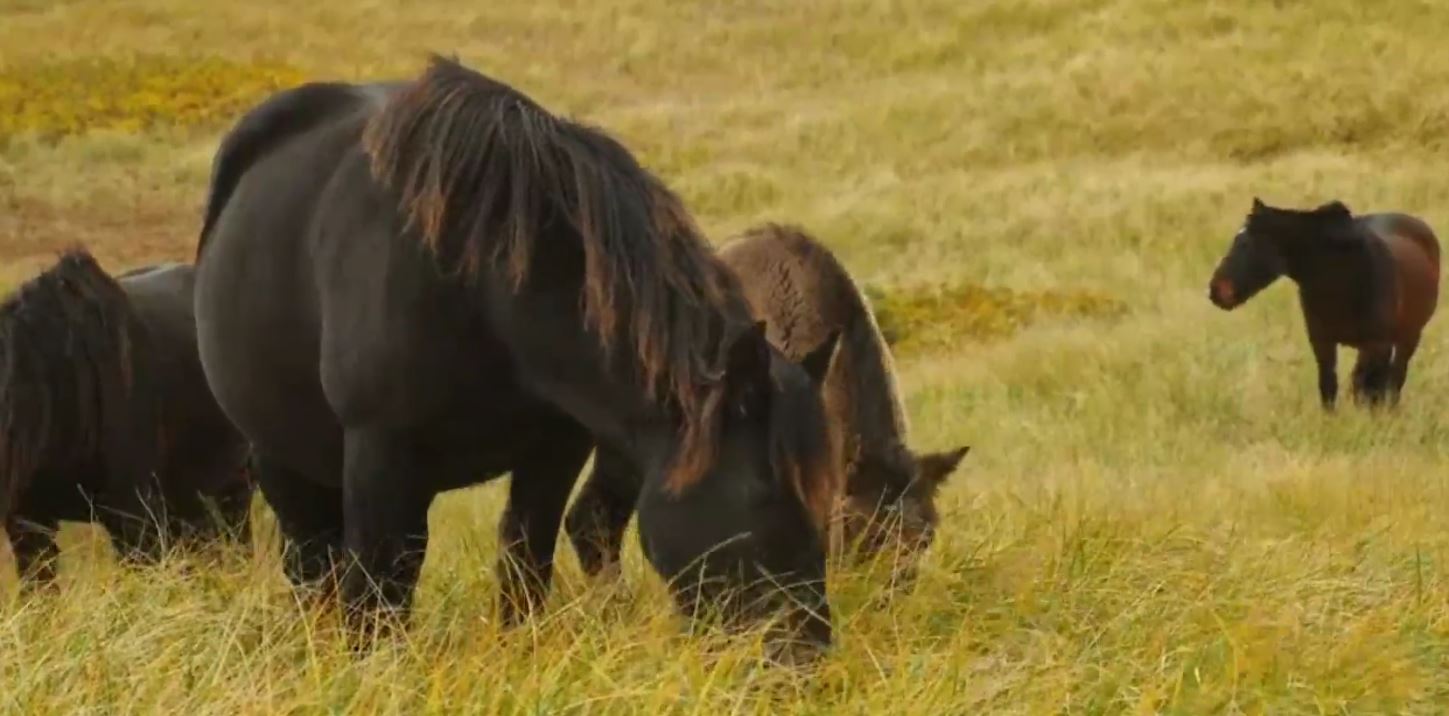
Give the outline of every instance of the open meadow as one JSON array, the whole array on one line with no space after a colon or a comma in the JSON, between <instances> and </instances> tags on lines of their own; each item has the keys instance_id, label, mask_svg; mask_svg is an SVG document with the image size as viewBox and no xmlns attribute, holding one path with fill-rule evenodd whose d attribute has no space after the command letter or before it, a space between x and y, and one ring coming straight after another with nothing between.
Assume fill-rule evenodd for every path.
<instances>
[{"instance_id":1,"label":"open meadow","mask_svg":"<svg viewBox=\"0 0 1449 716\"><path fill-rule=\"evenodd\" d=\"M1398 412L1374 416L1344 400L1336 415L1322 412L1295 294L1286 280L1230 314L1208 303L1207 280L1254 198L1304 208L1339 198L1356 211L1411 211L1449 236L1449 5L1418 0L1187 3L1163 0L581 0L229 2L207 6L188 0L0 0L0 286L9 289L81 241L113 272L153 260L192 258L212 154L228 122L269 90L313 79L408 78L437 50L512 84L554 110L608 128L680 194L715 241L762 221L797 222L829 244L868 289L894 342L917 446L973 445L943 494L943 530L912 593L889 595L870 569L831 572L837 648L811 677L761 667L754 639L684 634L663 585L643 561L631 529L621 581L587 581L565 542L548 612L523 629L502 632L495 622L495 528L506 491L502 481L442 497L430 513L433 537L408 638L354 660L331 617L300 609L281 574L270 514L258 497L263 538L252 554L195 554L141 572L119 569L98 529L67 527L58 593L22 599L5 560L0 601L0 709L7 713L646 713L650 714L1443 713L1449 691L1449 317L1431 320Z\"/></svg>"}]
</instances>

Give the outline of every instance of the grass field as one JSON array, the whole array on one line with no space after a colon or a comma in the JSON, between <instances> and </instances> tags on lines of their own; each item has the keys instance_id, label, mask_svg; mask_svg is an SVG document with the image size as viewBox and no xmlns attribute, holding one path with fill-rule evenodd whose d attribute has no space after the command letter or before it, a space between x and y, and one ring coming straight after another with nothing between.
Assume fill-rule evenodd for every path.
<instances>
[{"instance_id":1,"label":"grass field","mask_svg":"<svg viewBox=\"0 0 1449 716\"><path fill-rule=\"evenodd\" d=\"M1419 0L1188 3L1164 0L661 0L384 3L379 0L197 4L188 0L0 0L0 284L12 285L79 240L115 269L161 258L190 258L211 155L225 122L266 88L313 78L403 77L420 69L425 51L451 52L559 110L610 128L682 194L716 239L763 220L795 220L825 239L877 295L901 298L970 286L1030 300L1049 291L1081 292L1123 305L1110 315L1050 315L979 333L940 302L921 302L955 330L902 346L900 362L917 444L933 449L965 440L975 447L945 494L946 527L915 591L887 600L868 571L831 575L839 647L811 680L759 667L751 640L686 636L631 539L620 584L588 584L565 546L550 611L530 628L501 633L492 619L494 531L503 493L498 483L440 499L416 617L408 639L355 661L329 619L300 611L281 577L271 540L249 555L191 555L152 572L122 572L95 531L70 527L59 595L25 601L8 588L0 605L0 708L11 713L921 713L1442 713L1449 701L1449 481L1444 397L1449 396L1449 329L1431 322L1398 414L1321 413L1293 290L1278 285L1232 315L1207 303L1206 279L1255 196L1296 207L1340 198L1356 210L1404 209L1449 232L1447 5Z\"/></svg>"}]
</instances>

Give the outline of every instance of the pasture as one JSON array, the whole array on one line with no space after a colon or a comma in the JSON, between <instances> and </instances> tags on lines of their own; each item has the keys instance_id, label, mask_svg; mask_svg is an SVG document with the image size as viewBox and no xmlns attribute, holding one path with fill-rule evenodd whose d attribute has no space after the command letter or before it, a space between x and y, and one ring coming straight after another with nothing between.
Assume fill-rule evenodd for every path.
<instances>
[{"instance_id":1,"label":"pasture","mask_svg":"<svg viewBox=\"0 0 1449 716\"><path fill-rule=\"evenodd\" d=\"M81 241L113 272L154 260L192 258L212 153L225 124L268 90L310 79L411 77L429 51L450 52L560 111L609 129L677 191L716 241L764 220L795 221L826 241L871 293L894 340L916 446L929 450L967 442L973 449L942 494L943 528L912 593L890 595L870 568L831 573L837 648L809 679L761 667L753 638L683 634L663 586L643 562L631 531L620 582L586 581L565 544L547 614L518 631L494 623L496 531L504 484L450 493L432 507L433 540L407 638L355 660L331 616L301 609L283 580L271 535L248 555L198 553L137 573L118 568L99 530L69 528L57 594L22 599L6 576L0 610L0 708L13 713L141 712L224 713L1437 713L1449 699L1448 460L1449 332L1431 320L1398 411L1374 416L1349 404L1323 414L1295 295L1286 281L1230 314L1207 301L1207 279L1256 195L1275 205L1308 207L1337 198L1356 211L1403 210L1449 232L1443 118L1449 115L1449 67L1441 59L1449 8L1407 0L1276 4L1235 0L1207 5L1141 0L886 0L535 2L256 2L200 7L181 0L0 0L0 285L11 287ZM258 533L270 535L270 514L257 502Z\"/></svg>"}]
</instances>

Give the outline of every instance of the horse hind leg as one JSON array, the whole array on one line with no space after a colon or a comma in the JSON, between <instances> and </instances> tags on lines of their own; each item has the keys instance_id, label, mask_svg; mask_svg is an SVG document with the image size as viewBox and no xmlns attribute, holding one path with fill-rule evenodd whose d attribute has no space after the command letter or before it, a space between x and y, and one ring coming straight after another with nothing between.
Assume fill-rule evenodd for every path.
<instances>
[{"instance_id":1,"label":"horse hind leg","mask_svg":"<svg viewBox=\"0 0 1449 716\"><path fill-rule=\"evenodd\" d=\"M190 536L199 546L208 543L232 543L245 546L252 545L250 510L253 487L249 482L238 482L221 490L199 496L200 508L198 513L186 527Z\"/></svg>"},{"instance_id":2,"label":"horse hind leg","mask_svg":"<svg viewBox=\"0 0 1449 716\"><path fill-rule=\"evenodd\" d=\"M263 456L256 456L254 463L256 480L265 500L272 509L283 537L282 548L284 572L294 588L305 595L319 600L332 594L337 587L336 572L343 536L343 498L341 490L316 484L300 473Z\"/></svg>"},{"instance_id":3,"label":"horse hind leg","mask_svg":"<svg viewBox=\"0 0 1449 716\"><path fill-rule=\"evenodd\" d=\"M568 513L565 528L584 572L591 577L606 573L612 575L617 573L621 558L623 538L642 488L641 480L621 458L603 448L595 451L594 465L590 475Z\"/></svg>"},{"instance_id":4,"label":"horse hind leg","mask_svg":"<svg viewBox=\"0 0 1449 716\"><path fill-rule=\"evenodd\" d=\"M1383 403L1389 392L1391 381L1391 367L1392 347L1375 345L1366 347L1360 350L1353 371L1353 389L1356 402L1374 407Z\"/></svg>"},{"instance_id":5,"label":"horse hind leg","mask_svg":"<svg viewBox=\"0 0 1449 716\"><path fill-rule=\"evenodd\" d=\"M1415 334L1400 342L1395 348L1390 369L1390 398L1393 404L1397 405L1407 378L1409 364L1417 350L1420 340L1420 334Z\"/></svg>"},{"instance_id":6,"label":"horse hind leg","mask_svg":"<svg viewBox=\"0 0 1449 716\"><path fill-rule=\"evenodd\" d=\"M214 497L215 503L222 529L226 532L226 536L245 546L251 545L253 541L251 515L252 497L254 490L250 483L242 483Z\"/></svg>"},{"instance_id":7,"label":"horse hind leg","mask_svg":"<svg viewBox=\"0 0 1449 716\"><path fill-rule=\"evenodd\" d=\"M407 618L428 545L428 510L436 492L420 484L418 464L408 441L385 430L349 429L344 437L345 451L342 510L344 560L347 564L341 580L341 592L351 627L362 642L354 645L364 647L370 637Z\"/></svg>"},{"instance_id":8,"label":"horse hind leg","mask_svg":"<svg viewBox=\"0 0 1449 716\"><path fill-rule=\"evenodd\" d=\"M542 607L551 585L558 533L571 490L587 460L592 444L591 436L579 426L568 421L549 434L546 446L515 466L510 479L508 502L499 525L499 540L502 551L497 565L497 574L500 585L500 622L506 626L517 625Z\"/></svg>"}]
</instances>

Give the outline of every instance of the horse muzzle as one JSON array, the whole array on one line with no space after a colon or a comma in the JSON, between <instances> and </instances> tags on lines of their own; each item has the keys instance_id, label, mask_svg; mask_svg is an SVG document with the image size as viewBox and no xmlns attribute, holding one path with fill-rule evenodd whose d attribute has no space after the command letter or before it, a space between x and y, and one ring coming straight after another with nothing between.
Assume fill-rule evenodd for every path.
<instances>
[{"instance_id":1,"label":"horse muzzle","mask_svg":"<svg viewBox=\"0 0 1449 716\"><path fill-rule=\"evenodd\" d=\"M1209 300L1217 307L1224 310L1231 310L1237 307L1240 303L1237 299L1236 291L1232 282L1226 279L1216 279L1209 283L1208 294Z\"/></svg>"},{"instance_id":2,"label":"horse muzzle","mask_svg":"<svg viewBox=\"0 0 1449 716\"><path fill-rule=\"evenodd\" d=\"M808 667L820 661L830 650L833 639L830 608L822 593L810 588L803 594L797 594L794 598L808 597L809 603L796 603L768 633L766 645L766 656L768 660L781 665L793 667Z\"/></svg>"}]
</instances>

